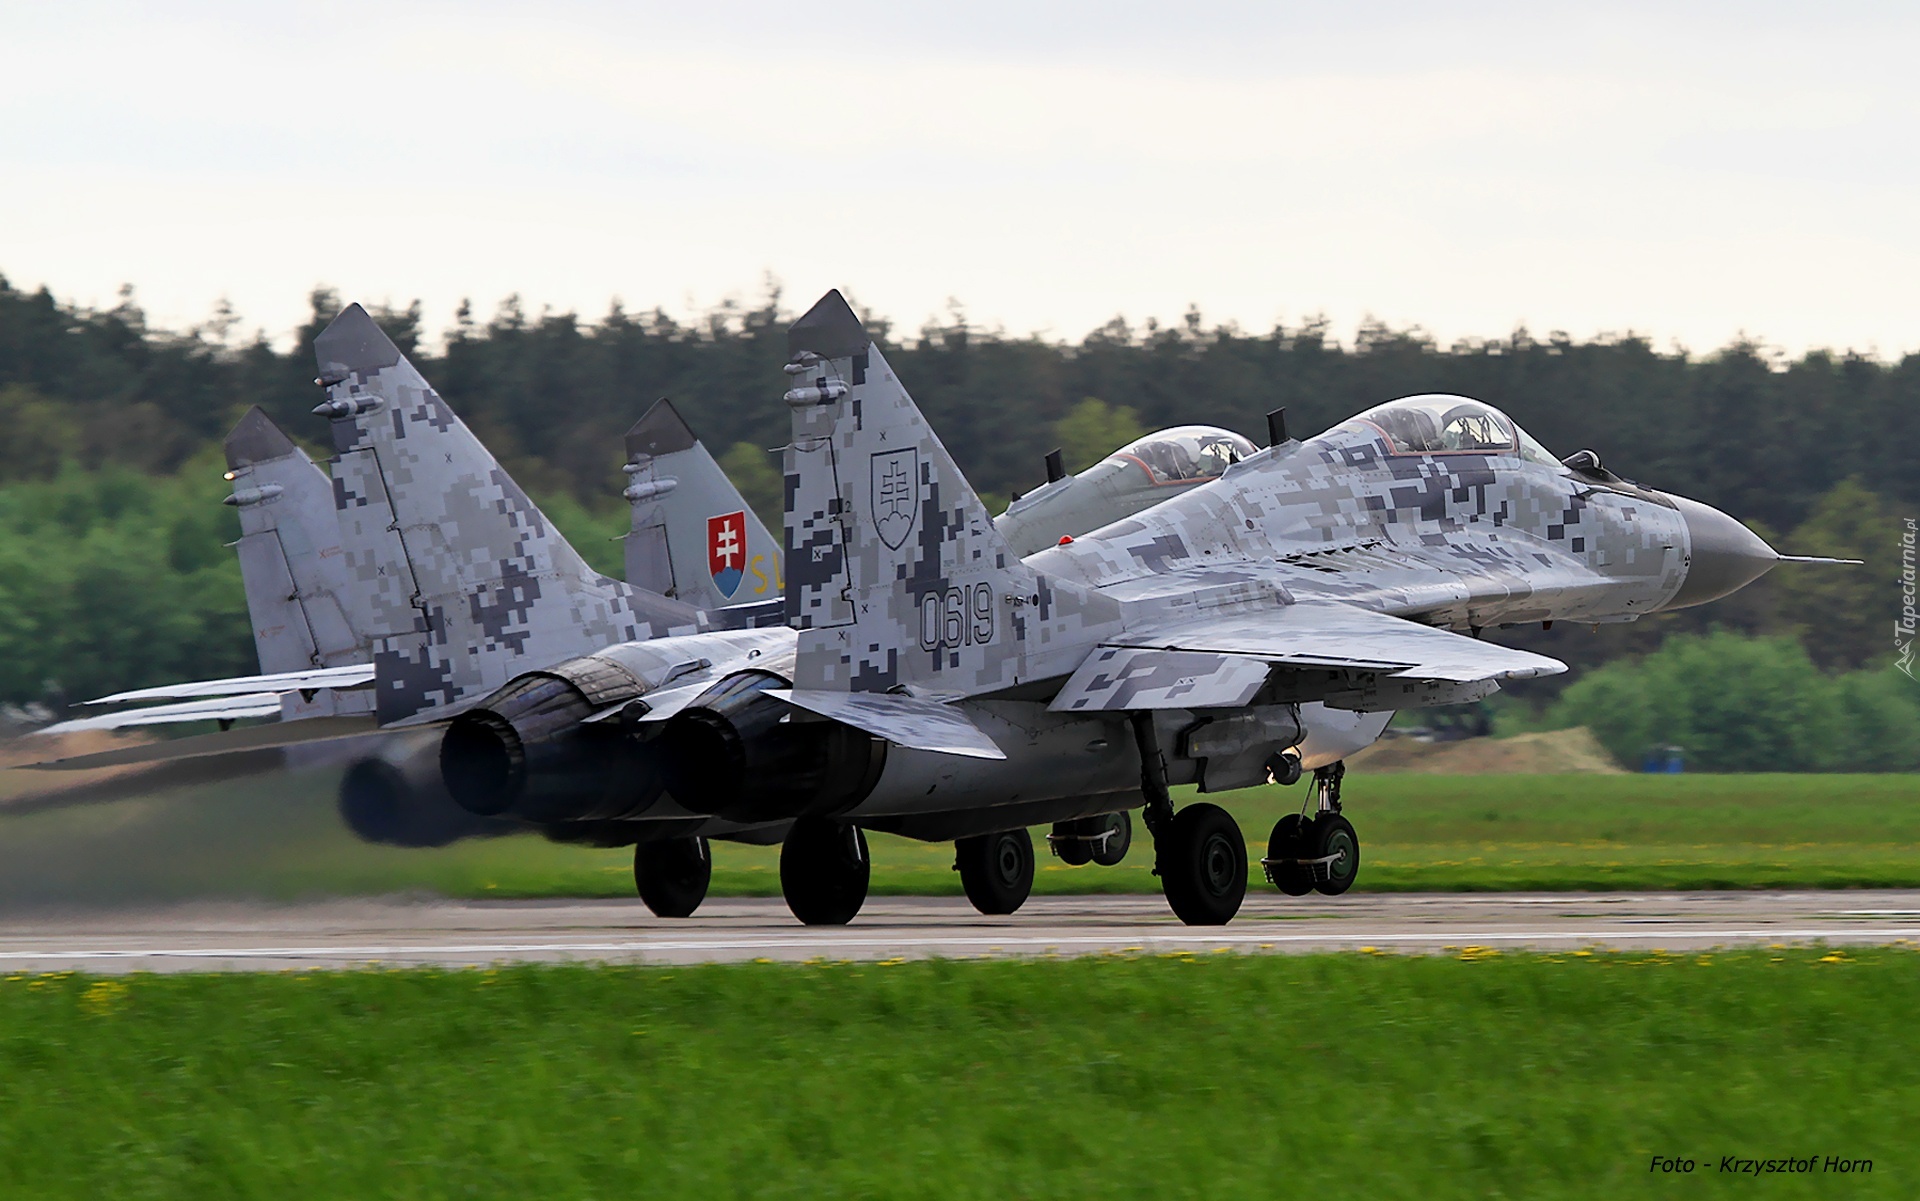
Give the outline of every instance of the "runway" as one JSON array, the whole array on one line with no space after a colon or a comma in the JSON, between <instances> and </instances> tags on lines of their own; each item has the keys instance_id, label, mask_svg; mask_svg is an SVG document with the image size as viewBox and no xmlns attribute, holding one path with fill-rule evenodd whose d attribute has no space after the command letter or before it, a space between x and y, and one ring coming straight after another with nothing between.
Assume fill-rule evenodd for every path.
<instances>
[{"instance_id":1,"label":"runway","mask_svg":"<svg viewBox=\"0 0 1920 1201\"><path fill-rule=\"evenodd\" d=\"M135 910L88 910L0 915L0 973L277 970L427 965L457 967L536 961L678 964L713 962L1068 956L1195 952L1290 953L1368 949L1428 954L1466 947L1524 950L1596 948L1685 950L1755 944L1884 944L1920 940L1920 890L1549 894L1369 894L1295 899L1255 892L1232 925L1212 929L1181 926L1158 896L1038 897L1012 917L983 918L961 898L873 898L853 924L839 928L802 928L778 899L713 899L691 920L659 920L636 901L436 901L365 899L288 904L204 903Z\"/></svg>"}]
</instances>

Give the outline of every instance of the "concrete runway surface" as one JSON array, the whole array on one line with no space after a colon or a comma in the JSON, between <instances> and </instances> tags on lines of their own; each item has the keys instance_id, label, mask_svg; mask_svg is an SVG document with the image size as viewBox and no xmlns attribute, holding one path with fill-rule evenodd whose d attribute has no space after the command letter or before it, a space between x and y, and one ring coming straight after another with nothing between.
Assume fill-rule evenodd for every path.
<instances>
[{"instance_id":1,"label":"concrete runway surface","mask_svg":"<svg viewBox=\"0 0 1920 1201\"><path fill-rule=\"evenodd\" d=\"M1370 948L1411 954L1477 945L1508 950L1600 948L1676 950L1748 944L1881 944L1920 939L1920 890L1554 894L1369 894L1291 899L1264 890L1251 893L1239 917L1226 928L1184 928L1157 896L1038 897L1012 917L983 918L961 898L874 898L850 927L802 928L778 899L713 899L692 919L663 921L635 901L436 901L361 899L289 904L208 902L140 909L41 911L0 915L0 974L76 969L93 972L242 970L246 971L412 965L465 966L528 961L586 961L663 964L771 959L784 961L1191 952L1279 953Z\"/></svg>"}]
</instances>

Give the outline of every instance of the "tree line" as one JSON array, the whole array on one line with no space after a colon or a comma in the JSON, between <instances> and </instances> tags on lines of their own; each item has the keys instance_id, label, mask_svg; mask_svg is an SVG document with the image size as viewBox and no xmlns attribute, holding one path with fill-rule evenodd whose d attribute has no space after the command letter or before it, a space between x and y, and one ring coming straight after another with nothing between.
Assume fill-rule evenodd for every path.
<instances>
[{"instance_id":1,"label":"tree line","mask_svg":"<svg viewBox=\"0 0 1920 1201\"><path fill-rule=\"evenodd\" d=\"M871 313L867 322L975 486L998 496L1037 485L1062 423L1090 398L1151 428L1187 422L1217 423L1263 439L1266 411L1285 405L1295 434L1311 434L1383 400L1421 391L1460 392L1498 405L1557 454L1591 446L1614 470L1655 487L1672 488L1779 531L1800 524L1823 495L1847 478L1908 511L1920 503L1920 475L1911 464L1920 439L1920 355L1891 362L1819 350L1789 361L1747 341L1704 355L1659 350L1642 337L1536 338L1524 331L1442 347L1417 329L1362 328L1349 345L1332 337L1324 320L1250 333L1191 312L1172 324L1112 322L1072 343L977 329L956 313L907 335ZM788 419L779 400L790 310L774 290L754 305L725 304L692 321L615 306L595 322L570 312L529 313L512 297L483 322L464 304L441 347L423 351L420 305L375 315L447 398L531 487L569 491L590 506L619 491L620 434L656 396L672 395L711 447L774 447L784 441ZM0 413L10 434L0 455L0 480L51 477L63 460L168 474L227 429L245 407L258 403L295 435L318 436L311 342L342 302L327 288L310 294L311 315L285 353L261 339L236 343L229 311L185 332L151 329L129 291L113 309L87 310L0 280Z\"/></svg>"}]
</instances>

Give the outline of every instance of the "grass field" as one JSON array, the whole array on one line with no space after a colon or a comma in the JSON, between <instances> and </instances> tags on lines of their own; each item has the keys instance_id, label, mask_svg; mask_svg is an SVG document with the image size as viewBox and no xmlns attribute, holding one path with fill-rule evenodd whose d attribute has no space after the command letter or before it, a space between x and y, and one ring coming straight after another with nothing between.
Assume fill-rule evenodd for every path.
<instances>
[{"instance_id":1,"label":"grass field","mask_svg":"<svg viewBox=\"0 0 1920 1201\"><path fill-rule=\"evenodd\" d=\"M1661 955L1199 957L1020 962L674 968L527 967L493 971L102 978L14 976L0 983L0 1192L19 1197L960 1197L1906 1197L1920 1187L1910 1116L1920 1107L1920 955L1888 949ZM1720 1156L1871 1159L1871 1171L1746 1178L1718 1172ZM1655 1154L1695 1160L1686 1178L1649 1174Z\"/></svg>"},{"instance_id":2,"label":"grass field","mask_svg":"<svg viewBox=\"0 0 1920 1201\"><path fill-rule=\"evenodd\" d=\"M1920 886L1920 776L1350 776L1346 809L1363 837L1362 890L1602 889ZM363 845L342 829L332 811L333 777L315 773L91 808L0 818L0 900L124 899L200 895L296 896L420 891L452 896L631 896L630 852L557 846L531 836L470 842L444 850L420 851ZM874 836L875 893L957 894L950 845ZM1120 868L1066 867L1041 850L1037 892L1157 892L1144 832L1136 827L1136 850ZM777 849L716 844L715 895L778 895ZM1226 795L1257 854L1275 817L1304 800L1304 789L1268 789Z\"/></svg>"}]
</instances>

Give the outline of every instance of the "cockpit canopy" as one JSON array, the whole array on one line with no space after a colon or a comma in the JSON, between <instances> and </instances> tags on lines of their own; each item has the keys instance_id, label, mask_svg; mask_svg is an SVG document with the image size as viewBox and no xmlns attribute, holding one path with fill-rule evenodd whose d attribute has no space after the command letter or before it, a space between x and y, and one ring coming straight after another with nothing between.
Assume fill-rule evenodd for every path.
<instances>
[{"instance_id":1,"label":"cockpit canopy","mask_svg":"<svg viewBox=\"0 0 1920 1201\"><path fill-rule=\"evenodd\" d=\"M1170 428L1143 437L1123 447L1108 457L1107 462L1136 465L1144 469L1155 484L1181 483L1219 477L1230 465L1255 453L1256 449L1249 439L1220 428L1195 425Z\"/></svg>"},{"instance_id":2,"label":"cockpit canopy","mask_svg":"<svg viewBox=\"0 0 1920 1201\"><path fill-rule=\"evenodd\" d=\"M1460 395L1424 394L1398 399L1368 410L1352 420L1372 426L1387 439L1392 455L1413 455L1467 453L1515 455L1538 463L1557 466L1557 460L1500 411L1487 404Z\"/></svg>"}]
</instances>

